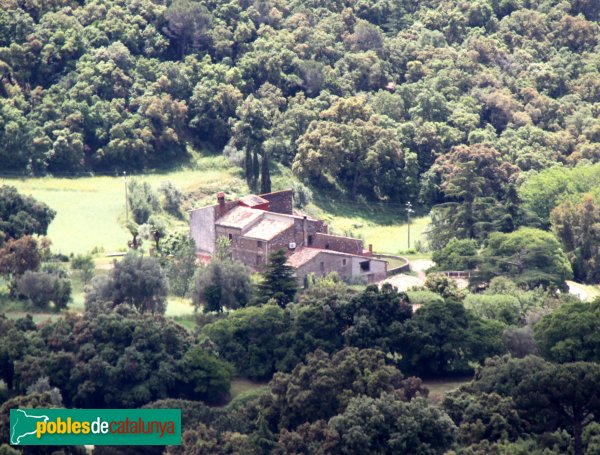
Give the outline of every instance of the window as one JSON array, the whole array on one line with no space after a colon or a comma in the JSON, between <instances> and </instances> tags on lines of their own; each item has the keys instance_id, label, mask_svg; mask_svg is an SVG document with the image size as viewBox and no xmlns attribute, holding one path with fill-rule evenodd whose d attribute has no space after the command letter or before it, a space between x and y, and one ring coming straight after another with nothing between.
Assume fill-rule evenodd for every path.
<instances>
[{"instance_id":1,"label":"window","mask_svg":"<svg viewBox=\"0 0 600 455\"><path fill-rule=\"evenodd\" d=\"M228 234L228 237L231 242L233 239L233 235L232 234Z\"/></svg>"},{"instance_id":2,"label":"window","mask_svg":"<svg viewBox=\"0 0 600 455\"><path fill-rule=\"evenodd\" d=\"M261 255L257 255L256 258L256 265L258 265L262 264L262 257Z\"/></svg>"},{"instance_id":3,"label":"window","mask_svg":"<svg viewBox=\"0 0 600 455\"><path fill-rule=\"evenodd\" d=\"M325 271L325 266L324 262L320 262L320 269L321 271Z\"/></svg>"},{"instance_id":4,"label":"window","mask_svg":"<svg viewBox=\"0 0 600 455\"><path fill-rule=\"evenodd\" d=\"M263 246L263 242L261 241L257 241L257 246L258 248L262 248Z\"/></svg>"},{"instance_id":5,"label":"window","mask_svg":"<svg viewBox=\"0 0 600 455\"><path fill-rule=\"evenodd\" d=\"M312 246L313 244L313 237L312 235L308 235L308 246Z\"/></svg>"},{"instance_id":6,"label":"window","mask_svg":"<svg viewBox=\"0 0 600 455\"><path fill-rule=\"evenodd\" d=\"M330 247L329 243L326 243L325 248L326 249L330 249Z\"/></svg>"},{"instance_id":7,"label":"window","mask_svg":"<svg viewBox=\"0 0 600 455\"><path fill-rule=\"evenodd\" d=\"M362 261L364 262L360 262L360 266L361 270L366 272L370 271L370 261Z\"/></svg>"},{"instance_id":8,"label":"window","mask_svg":"<svg viewBox=\"0 0 600 455\"><path fill-rule=\"evenodd\" d=\"M342 266L346 266L347 264L347 259L343 259L342 262Z\"/></svg>"}]
</instances>

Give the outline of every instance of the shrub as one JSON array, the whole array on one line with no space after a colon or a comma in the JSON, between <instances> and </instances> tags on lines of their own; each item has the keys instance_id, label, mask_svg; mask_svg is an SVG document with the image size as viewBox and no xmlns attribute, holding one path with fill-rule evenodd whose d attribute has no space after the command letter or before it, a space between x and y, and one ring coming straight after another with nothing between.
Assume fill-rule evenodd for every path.
<instances>
[{"instance_id":1,"label":"shrub","mask_svg":"<svg viewBox=\"0 0 600 455\"><path fill-rule=\"evenodd\" d=\"M19 280L17 287L19 293L29 299L34 306L41 309L45 309L52 301L56 311L66 308L71 296L71 284L69 280L52 273L27 271Z\"/></svg>"},{"instance_id":2,"label":"shrub","mask_svg":"<svg viewBox=\"0 0 600 455\"><path fill-rule=\"evenodd\" d=\"M165 211L170 214L176 217L181 217L181 211L180 207L183 201L183 194L171 181L167 181L160 184L159 191L162 196L162 206Z\"/></svg>"},{"instance_id":3,"label":"shrub","mask_svg":"<svg viewBox=\"0 0 600 455\"><path fill-rule=\"evenodd\" d=\"M519 300L514 296L498 294L491 295L475 294L468 294L464 301L465 308L472 310L476 315L485 319L497 320L508 325L514 325L518 323L521 315L521 306Z\"/></svg>"},{"instance_id":4,"label":"shrub","mask_svg":"<svg viewBox=\"0 0 600 455\"><path fill-rule=\"evenodd\" d=\"M71 265L74 270L80 270L83 281L87 284L94 274L95 264L93 258L91 254L81 254L75 256L72 260Z\"/></svg>"},{"instance_id":5,"label":"shrub","mask_svg":"<svg viewBox=\"0 0 600 455\"><path fill-rule=\"evenodd\" d=\"M158 198L148 182L140 182L134 179L128 183L128 198L129 208L132 214L133 218L137 224L142 224L146 223L152 214L160 209L160 206Z\"/></svg>"}]
</instances>

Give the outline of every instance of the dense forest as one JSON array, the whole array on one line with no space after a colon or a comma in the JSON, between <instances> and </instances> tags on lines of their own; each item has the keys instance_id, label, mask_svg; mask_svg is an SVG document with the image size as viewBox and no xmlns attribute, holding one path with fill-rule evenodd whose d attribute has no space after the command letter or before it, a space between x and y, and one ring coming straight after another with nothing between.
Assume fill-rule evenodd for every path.
<instances>
[{"instance_id":1,"label":"dense forest","mask_svg":"<svg viewBox=\"0 0 600 455\"><path fill-rule=\"evenodd\" d=\"M266 156L291 168L302 178L370 199L405 201L421 195L428 204L440 200L431 166L455 146L481 144L497 149L503 163L514 166L511 174L546 168L556 163L573 164L594 162L600 157L598 114L600 95L598 41L600 8L594 0L374 1L275 1L57 0L35 2L5 0L0 15L0 156L4 170L28 174L147 169L177 162L188 153L190 145L208 144L243 162L245 156Z\"/></svg>"},{"instance_id":2,"label":"dense forest","mask_svg":"<svg viewBox=\"0 0 600 455\"><path fill-rule=\"evenodd\" d=\"M273 253L260 273L231 258L230 243L222 237L209 264L199 264L183 215L193 197L166 181L157 191L141 177L126 182L125 219L114 220L132 235L122 259L108 263L98 251L68 256L55 252L47 233L58 212L10 185L0 185L0 454L83 454L82 447L8 447L9 409L20 407L129 408L181 408L183 445L170 447L94 447L93 454L377 455L381 454L540 455L600 454L600 297L569 294L571 280L598 286L600 273L600 3L596 0L0 0L0 175L28 177L136 173L186 166L199 155L219 155L255 192L271 190L270 167L284 174L308 206L310 190L356 205L403 211L407 202L431 219L416 260L433 259L422 284L402 292L389 284L344 283L335 273L298 282L283 250ZM458 378L462 385L435 402L425 382ZM165 315L171 299L188 299L192 322ZM460 286L443 271L464 271L469 278ZM254 385L232 399L234 380ZM81 301L74 305L74 285L81 287ZM26 313L52 315L43 323Z\"/></svg>"}]
</instances>

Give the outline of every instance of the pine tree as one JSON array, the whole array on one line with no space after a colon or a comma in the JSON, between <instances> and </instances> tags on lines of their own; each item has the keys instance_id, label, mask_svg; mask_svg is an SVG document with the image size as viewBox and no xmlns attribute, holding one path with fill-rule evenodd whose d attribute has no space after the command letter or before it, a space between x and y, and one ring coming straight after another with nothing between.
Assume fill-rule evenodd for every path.
<instances>
[{"instance_id":1,"label":"pine tree","mask_svg":"<svg viewBox=\"0 0 600 455\"><path fill-rule=\"evenodd\" d=\"M261 194L271 193L271 183L269 166L269 162L268 153L264 152L263 154L261 172Z\"/></svg>"},{"instance_id":2,"label":"pine tree","mask_svg":"<svg viewBox=\"0 0 600 455\"><path fill-rule=\"evenodd\" d=\"M265 303L272 299L276 301L280 307L285 308L288 303L292 302L298 289L298 285L293 267L286 264L287 258L283 249L271 254L269 264L266 265L263 274L263 282L258 286L259 293L258 299L260 303Z\"/></svg>"}]
</instances>

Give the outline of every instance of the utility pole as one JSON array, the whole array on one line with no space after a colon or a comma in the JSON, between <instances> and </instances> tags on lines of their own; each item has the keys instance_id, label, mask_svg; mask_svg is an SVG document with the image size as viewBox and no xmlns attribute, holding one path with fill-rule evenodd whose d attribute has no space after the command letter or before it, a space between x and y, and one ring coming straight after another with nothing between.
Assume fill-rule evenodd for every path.
<instances>
[{"instance_id":1,"label":"utility pole","mask_svg":"<svg viewBox=\"0 0 600 455\"><path fill-rule=\"evenodd\" d=\"M127 179L127 175L125 170L123 173L124 178L125 192L125 199L126 219L126 225L128 225L128 198Z\"/></svg>"},{"instance_id":2,"label":"utility pole","mask_svg":"<svg viewBox=\"0 0 600 455\"><path fill-rule=\"evenodd\" d=\"M407 229L408 239L408 244L407 249L410 249L410 230L411 214L414 213L411 202L410 201L406 203L406 210L408 223L407 225L408 231Z\"/></svg>"}]
</instances>

